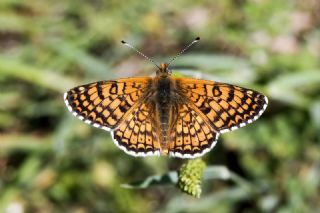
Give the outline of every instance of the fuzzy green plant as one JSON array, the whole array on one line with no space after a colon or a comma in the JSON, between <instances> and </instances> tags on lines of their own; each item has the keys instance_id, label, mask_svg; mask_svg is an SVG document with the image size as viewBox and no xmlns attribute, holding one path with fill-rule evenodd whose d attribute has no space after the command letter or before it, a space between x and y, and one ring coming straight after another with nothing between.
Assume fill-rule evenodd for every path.
<instances>
[{"instance_id":1,"label":"fuzzy green plant","mask_svg":"<svg viewBox=\"0 0 320 213\"><path fill-rule=\"evenodd\" d=\"M181 190L181 191L186 193L199 199L202 191L201 186L204 171L206 167L206 166L205 162L200 158L197 159L191 160L190 160L181 166L178 172L178 186Z\"/></svg>"}]
</instances>

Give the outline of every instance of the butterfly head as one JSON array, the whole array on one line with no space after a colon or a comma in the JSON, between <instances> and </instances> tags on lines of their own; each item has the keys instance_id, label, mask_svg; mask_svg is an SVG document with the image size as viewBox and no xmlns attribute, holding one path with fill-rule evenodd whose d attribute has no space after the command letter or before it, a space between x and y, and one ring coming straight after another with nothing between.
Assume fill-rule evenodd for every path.
<instances>
[{"instance_id":1,"label":"butterfly head","mask_svg":"<svg viewBox=\"0 0 320 213\"><path fill-rule=\"evenodd\" d=\"M161 63L159 67L157 68L159 68L156 73L157 76L162 77L166 77L171 75L171 70L169 70L168 65L167 63Z\"/></svg>"}]
</instances>

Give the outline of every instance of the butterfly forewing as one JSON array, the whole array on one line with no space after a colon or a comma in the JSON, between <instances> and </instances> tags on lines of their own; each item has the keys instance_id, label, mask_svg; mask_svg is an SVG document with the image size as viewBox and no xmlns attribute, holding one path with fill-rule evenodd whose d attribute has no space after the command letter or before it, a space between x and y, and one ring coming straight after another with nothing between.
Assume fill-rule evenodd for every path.
<instances>
[{"instance_id":1,"label":"butterfly forewing","mask_svg":"<svg viewBox=\"0 0 320 213\"><path fill-rule=\"evenodd\" d=\"M193 110L189 103L184 104L180 104L176 107L178 111L177 116L170 132L169 155L184 158L191 158L198 157L204 154L212 149L216 143L219 135L219 133L214 131L212 127L206 123L204 119L197 113Z\"/></svg>"},{"instance_id":2,"label":"butterfly forewing","mask_svg":"<svg viewBox=\"0 0 320 213\"><path fill-rule=\"evenodd\" d=\"M102 81L84 85L74 88L65 93L65 101L68 108L74 115L88 123L93 125L93 126L108 130L116 128L127 115L141 102L148 92L151 78L129 78L127 79L121 79L113 81Z\"/></svg>"},{"instance_id":3,"label":"butterfly forewing","mask_svg":"<svg viewBox=\"0 0 320 213\"><path fill-rule=\"evenodd\" d=\"M268 100L264 95L253 90L227 84L210 81L184 78L180 78L176 80L178 89L183 96L195 107L197 112L201 114L203 118L209 122L216 132L222 133L236 129L254 121L263 113L266 108Z\"/></svg>"}]
</instances>

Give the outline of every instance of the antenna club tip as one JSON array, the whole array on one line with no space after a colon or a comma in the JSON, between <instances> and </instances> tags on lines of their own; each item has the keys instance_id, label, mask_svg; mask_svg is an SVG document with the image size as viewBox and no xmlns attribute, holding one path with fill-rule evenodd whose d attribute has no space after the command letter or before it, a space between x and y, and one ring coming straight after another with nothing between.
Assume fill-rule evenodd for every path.
<instances>
[{"instance_id":1,"label":"antenna club tip","mask_svg":"<svg viewBox=\"0 0 320 213\"><path fill-rule=\"evenodd\" d=\"M123 44L125 44L127 43L123 40L121 40L122 45Z\"/></svg>"},{"instance_id":2,"label":"antenna club tip","mask_svg":"<svg viewBox=\"0 0 320 213\"><path fill-rule=\"evenodd\" d=\"M198 41L200 40L200 37L196 37L195 40Z\"/></svg>"}]
</instances>

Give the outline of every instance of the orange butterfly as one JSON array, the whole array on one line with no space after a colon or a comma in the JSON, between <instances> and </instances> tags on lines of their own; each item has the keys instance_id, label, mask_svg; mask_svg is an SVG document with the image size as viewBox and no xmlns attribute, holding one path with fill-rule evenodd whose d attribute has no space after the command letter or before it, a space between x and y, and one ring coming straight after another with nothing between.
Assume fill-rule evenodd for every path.
<instances>
[{"instance_id":1,"label":"orange butterfly","mask_svg":"<svg viewBox=\"0 0 320 213\"><path fill-rule=\"evenodd\" d=\"M265 111L268 101L267 97L256 91L228 84L211 81L188 78L173 78L167 64L163 63L157 69L156 77L138 77L96 82L76 87L70 90L64 94L64 99L68 108L76 117L93 126L111 132L112 138L116 145L128 154L135 156L168 155L183 158L191 158L200 157L214 147L220 134L240 128L256 120ZM178 54L179 55L200 39L198 38ZM122 42L144 56L143 54L127 43Z\"/></svg>"}]
</instances>

